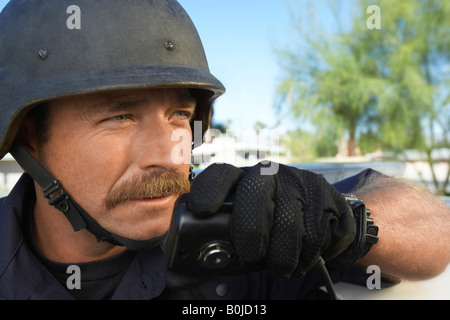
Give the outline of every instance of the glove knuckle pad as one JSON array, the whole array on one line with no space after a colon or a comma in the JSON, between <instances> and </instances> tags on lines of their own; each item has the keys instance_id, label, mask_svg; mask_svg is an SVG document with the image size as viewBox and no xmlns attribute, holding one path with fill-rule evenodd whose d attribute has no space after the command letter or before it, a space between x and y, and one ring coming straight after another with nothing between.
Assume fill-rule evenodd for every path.
<instances>
[{"instance_id":1,"label":"glove knuckle pad","mask_svg":"<svg viewBox=\"0 0 450 320\"><path fill-rule=\"evenodd\" d=\"M213 164L207 168L193 181L189 197L188 209L198 214L210 214L216 211L224 201L230 189L234 187L239 180L243 173L242 171L237 168L227 164Z\"/></svg>"}]
</instances>

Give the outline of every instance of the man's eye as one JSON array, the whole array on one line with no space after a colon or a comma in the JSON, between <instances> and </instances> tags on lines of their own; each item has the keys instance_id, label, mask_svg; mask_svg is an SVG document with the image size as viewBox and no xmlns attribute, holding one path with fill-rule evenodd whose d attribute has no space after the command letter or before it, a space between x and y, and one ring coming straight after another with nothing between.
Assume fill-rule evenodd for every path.
<instances>
[{"instance_id":1,"label":"man's eye","mask_svg":"<svg viewBox=\"0 0 450 320\"><path fill-rule=\"evenodd\" d=\"M178 117L190 119L192 115L190 112L186 111L178 111L173 114Z\"/></svg>"},{"instance_id":2,"label":"man's eye","mask_svg":"<svg viewBox=\"0 0 450 320\"><path fill-rule=\"evenodd\" d=\"M107 120L123 121L129 119L129 115L123 114L124 115L118 115L110 118Z\"/></svg>"}]
</instances>

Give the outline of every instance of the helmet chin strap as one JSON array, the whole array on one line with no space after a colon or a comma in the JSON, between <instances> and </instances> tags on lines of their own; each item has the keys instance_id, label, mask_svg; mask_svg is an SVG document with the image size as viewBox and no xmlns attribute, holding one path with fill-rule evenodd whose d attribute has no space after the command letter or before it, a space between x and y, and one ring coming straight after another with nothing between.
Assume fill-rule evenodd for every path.
<instances>
[{"instance_id":1,"label":"helmet chin strap","mask_svg":"<svg viewBox=\"0 0 450 320\"><path fill-rule=\"evenodd\" d=\"M26 172L43 188L44 196L48 199L48 203L62 212L70 222L75 232L85 229L94 234L98 242L107 242L114 245L124 246L133 251L152 248L162 244L166 237L166 235L148 240L135 240L122 237L106 230L79 205L78 205L62 187L59 181L57 180L37 161L25 147L16 140L10 150L11 154Z\"/></svg>"}]
</instances>

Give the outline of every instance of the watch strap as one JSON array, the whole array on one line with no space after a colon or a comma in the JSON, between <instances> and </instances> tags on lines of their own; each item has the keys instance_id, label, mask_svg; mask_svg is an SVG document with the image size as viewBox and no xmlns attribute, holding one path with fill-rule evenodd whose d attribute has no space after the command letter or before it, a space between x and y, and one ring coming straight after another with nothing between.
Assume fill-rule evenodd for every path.
<instances>
[{"instance_id":1,"label":"watch strap","mask_svg":"<svg viewBox=\"0 0 450 320\"><path fill-rule=\"evenodd\" d=\"M344 195L352 210L357 225L356 236L355 240L356 244L352 259L353 263L359 260L366 255L374 244L378 243L379 238L378 237L379 228L375 225L374 220L371 216L370 217L371 213L370 209L366 208L365 203L354 195L352 194L344 194Z\"/></svg>"}]
</instances>

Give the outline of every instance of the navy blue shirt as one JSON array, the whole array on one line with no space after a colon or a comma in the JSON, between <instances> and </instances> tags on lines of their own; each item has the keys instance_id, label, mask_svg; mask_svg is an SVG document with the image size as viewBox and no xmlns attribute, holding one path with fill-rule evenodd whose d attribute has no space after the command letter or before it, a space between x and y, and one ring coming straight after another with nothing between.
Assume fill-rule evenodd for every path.
<instances>
[{"instance_id":1,"label":"navy blue shirt","mask_svg":"<svg viewBox=\"0 0 450 320\"><path fill-rule=\"evenodd\" d=\"M315 289L322 285L320 274L313 269L304 279L284 281L274 281L268 272L256 272L238 276L218 277L189 289L184 290L166 289L166 272L163 250L159 247L149 250L144 250L128 256L126 264L119 278L115 277L117 284L116 289L102 297L110 299L129 299L136 300L161 299L294 299L303 298ZM31 221L26 215L32 213L36 197L33 180L29 175L24 173L8 197L0 199L0 299L18 299L22 300L35 299L76 299L77 294L67 288L61 278L54 276L55 272L51 273L51 264L45 263L28 238L26 230L30 228ZM350 192L364 183L368 177L377 173L369 169L334 185L341 192L346 193ZM343 279L349 270L332 270L332 278L336 280Z\"/></svg>"}]
</instances>

